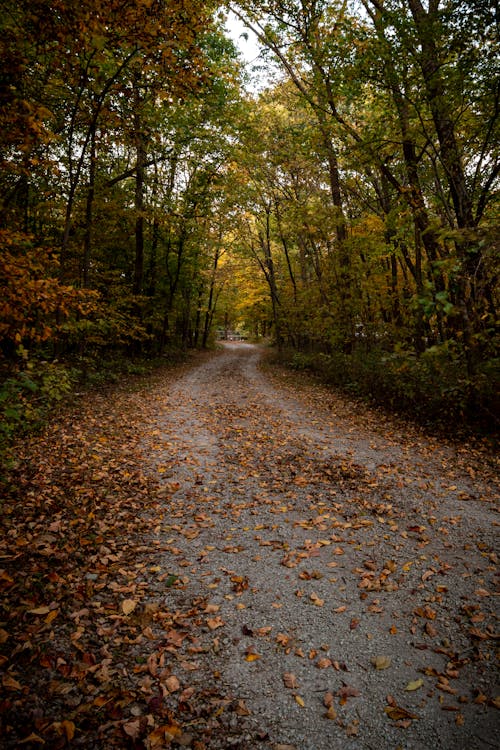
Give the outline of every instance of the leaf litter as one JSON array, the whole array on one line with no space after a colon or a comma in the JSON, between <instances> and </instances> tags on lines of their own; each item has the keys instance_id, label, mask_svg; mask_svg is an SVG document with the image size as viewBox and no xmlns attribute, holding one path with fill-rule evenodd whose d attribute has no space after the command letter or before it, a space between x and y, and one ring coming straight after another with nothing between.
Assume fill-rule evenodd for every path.
<instances>
[{"instance_id":1,"label":"leaf litter","mask_svg":"<svg viewBox=\"0 0 500 750\"><path fill-rule=\"evenodd\" d=\"M44 435L21 445L5 494L1 546L2 613L0 622L1 730L5 747L158 748L167 747L309 749L436 746L478 748L495 746L499 698L495 651L498 636L495 537L498 523L494 461L486 446L444 444L410 427L334 395L315 383L280 370L259 369L260 349L235 343L177 375L171 372L134 390L121 389L82 400L79 409L61 416Z\"/></svg>"}]
</instances>

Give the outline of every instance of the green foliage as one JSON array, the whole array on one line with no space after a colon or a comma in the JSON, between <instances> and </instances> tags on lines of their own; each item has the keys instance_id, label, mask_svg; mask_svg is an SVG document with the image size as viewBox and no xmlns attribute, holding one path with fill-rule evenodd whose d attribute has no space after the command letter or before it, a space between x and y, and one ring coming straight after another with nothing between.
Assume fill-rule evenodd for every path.
<instances>
[{"instance_id":1,"label":"green foliage","mask_svg":"<svg viewBox=\"0 0 500 750\"><path fill-rule=\"evenodd\" d=\"M429 348L419 357L409 351L396 351L390 354L380 349L356 349L350 354L339 352L331 354L317 353L311 354L289 351L282 356L286 365L298 371L309 370L317 374L327 383L345 391L350 395L368 400L381 407L396 411L424 424L455 431L457 427L466 430L490 432L494 433L498 428L500 372L500 359L490 359L482 363L472 375L468 374L465 352L457 346L444 345Z\"/></svg>"},{"instance_id":2,"label":"green foliage","mask_svg":"<svg viewBox=\"0 0 500 750\"><path fill-rule=\"evenodd\" d=\"M41 426L52 411L68 394L74 385L76 373L68 370L60 363L24 361L22 369L6 378L0 386L0 461L6 453L14 437L20 434L35 430Z\"/></svg>"}]
</instances>

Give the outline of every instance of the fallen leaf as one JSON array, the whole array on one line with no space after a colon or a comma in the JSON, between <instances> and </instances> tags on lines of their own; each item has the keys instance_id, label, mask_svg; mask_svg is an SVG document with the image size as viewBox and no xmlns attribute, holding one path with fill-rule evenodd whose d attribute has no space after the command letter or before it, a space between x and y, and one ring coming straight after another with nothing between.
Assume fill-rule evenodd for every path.
<instances>
[{"instance_id":1,"label":"fallen leaf","mask_svg":"<svg viewBox=\"0 0 500 750\"><path fill-rule=\"evenodd\" d=\"M42 745L46 744L44 739L38 735L34 733L31 733L30 735L22 740L18 741L18 745L22 745L30 743L37 743Z\"/></svg>"},{"instance_id":2,"label":"fallen leaf","mask_svg":"<svg viewBox=\"0 0 500 750\"><path fill-rule=\"evenodd\" d=\"M261 657L259 654L255 653L248 653L247 655L246 653L245 660L248 662L253 662L260 659Z\"/></svg>"},{"instance_id":3,"label":"fallen leaf","mask_svg":"<svg viewBox=\"0 0 500 750\"><path fill-rule=\"evenodd\" d=\"M56 609L51 611L50 611L44 621L47 625L48 624L52 623L54 619L58 616L60 610Z\"/></svg>"},{"instance_id":4,"label":"fallen leaf","mask_svg":"<svg viewBox=\"0 0 500 750\"><path fill-rule=\"evenodd\" d=\"M423 686L424 682L422 679L416 679L418 680L411 681L406 685L405 690L406 691L413 691L417 690Z\"/></svg>"},{"instance_id":5,"label":"fallen leaf","mask_svg":"<svg viewBox=\"0 0 500 750\"><path fill-rule=\"evenodd\" d=\"M329 667L333 665L332 660L326 657L323 657L318 660L315 665L318 669L324 669Z\"/></svg>"},{"instance_id":6,"label":"fallen leaf","mask_svg":"<svg viewBox=\"0 0 500 750\"><path fill-rule=\"evenodd\" d=\"M130 599L126 599L122 601L121 608L123 613L128 616L128 615L132 613L136 607L138 602L134 600Z\"/></svg>"},{"instance_id":7,"label":"fallen leaf","mask_svg":"<svg viewBox=\"0 0 500 750\"><path fill-rule=\"evenodd\" d=\"M124 724L123 727L124 732L134 740L138 739L140 735L140 719L135 720L131 721Z\"/></svg>"},{"instance_id":8,"label":"fallen leaf","mask_svg":"<svg viewBox=\"0 0 500 750\"><path fill-rule=\"evenodd\" d=\"M403 719L418 719L418 716L405 709L398 706L387 706L384 710L390 719L397 721Z\"/></svg>"},{"instance_id":9,"label":"fallen leaf","mask_svg":"<svg viewBox=\"0 0 500 750\"><path fill-rule=\"evenodd\" d=\"M315 606L317 606L322 607L324 604L324 600L320 598L313 592L310 596L310 599Z\"/></svg>"},{"instance_id":10,"label":"fallen leaf","mask_svg":"<svg viewBox=\"0 0 500 750\"><path fill-rule=\"evenodd\" d=\"M359 720L354 720L353 722L346 727L346 734L351 737L358 736L359 732Z\"/></svg>"},{"instance_id":11,"label":"fallen leaf","mask_svg":"<svg viewBox=\"0 0 500 750\"><path fill-rule=\"evenodd\" d=\"M284 673L283 676L283 680L285 687L286 687L290 689L296 689L299 687L297 679L294 673Z\"/></svg>"},{"instance_id":12,"label":"fallen leaf","mask_svg":"<svg viewBox=\"0 0 500 750\"><path fill-rule=\"evenodd\" d=\"M239 700L235 709L235 713L240 716L247 716L251 715L252 712L248 709L244 701L243 700Z\"/></svg>"},{"instance_id":13,"label":"fallen leaf","mask_svg":"<svg viewBox=\"0 0 500 750\"><path fill-rule=\"evenodd\" d=\"M223 626L224 622L220 616L218 616L214 618L208 618L207 620L207 624L211 631L219 628Z\"/></svg>"},{"instance_id":14,"label":"fallen leaf","mask_svg":"<svg viewBox=\"0 0 500 750\"><path fill-rule=\"evenodd\" d=\"M338 690L337 695L340 699L340 704L344 706L348 698L353 697L357 697L361 694L357 689L353 687L348 685L344 685L343 687Z\"/></svg>"},{"instance_id":15,"label":"fallen leaf","mask_svg":"<svg viewBox=\"0 0 500 750\"><path fill-rule=\"evenodd\" d=\"M29 614L40 615L45 615L49 613L50 611L50 607L46 606L42 606L37 608L29 610L28 611Z\"/></svg>"},{"instance_id":16,"label":"fallen leaf","mask_svg":"<svg viewBox=\"0 0 500 750\"><path fill-rule=\"evenodd\" d=\"M298 695L294 695L294 698L297 704L302 707L305 707L305 703L302 697Z\"/></svg>"},{"instance_id":17,"label":"fallen leaf","mask_svg":"<svg viewBox=\"0 0 500 750\"><path fill-rule=\"evenodd\" d=\"M180 680L174 675L170 675L164 682L165 685L169 693L177 692L180 688Z\"/></svg>"},{"instance_id":18,"label":"fallen leaf","mask_svg":"<svg viewBox=\"0 0 500 750\"><path fill-rule=\"evenodd\" d=\"M390 667L392 662L391 657L379 655L380 656L375 656L371 658L371 664L378 670L382 670L386 669Z\"/></svg>"},{"instance_id":19,"label":"fallen leaf","mask_svg":"<svg viewBox=\"0 0 500 750\"><path fill-rule=\"evenodd\" d=\"M328 708L334 705L334 698L333 694L329 691L324 695L323 702L324 706Z\"/></svg>"},{"instance_id":20,"label":"fallen leaf","mask_svg":"<svg viewBox=\"0 0 500 750\"><path fill-rule=\"evenodd\" d=\"M2 685L9 690L22 690L22 685L14 678L8 674L4 674L2 677Z\"/></svg>"}]
</instances>

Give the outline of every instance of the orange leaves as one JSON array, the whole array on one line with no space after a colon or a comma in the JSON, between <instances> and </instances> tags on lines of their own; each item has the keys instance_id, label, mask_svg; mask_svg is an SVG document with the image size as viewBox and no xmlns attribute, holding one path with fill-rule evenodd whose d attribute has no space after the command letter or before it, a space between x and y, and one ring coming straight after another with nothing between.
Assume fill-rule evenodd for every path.
<instances>
[{"instance_id":1,"label":"orange leaves","mask_svg":"<svg viewBox=\"0 0 500 750\"><path fill-rule=\"evenodd\" d=\"M22 691L22 685L12 674L6 673L2 675L2 686L6 688L10 691Z\"/></svg>"},{"instance_id":2,"label":"orange leaves","mask_svg":"<svg viewBox=\"0 0 500 750\"><path fill-rule=\"evenodd\" d=\"M133 612L137 605L137 601L129 599L126 599L122 601L121 605L121 609L122 611L125 615L129 615Z\"/></svg>"},{"instance_id":3,"label":"orange leaves","mask_svg":"<svg viewBox=\"0 0 500 750\"><path fill-rule=\"evenodd\" d=\"M55 318L56 311L60 322L74 314L89 315L98 297L97 293L62 285L57 278L57 264L52 250L35 246L29 236L3 229L0 233L0 243L3 248L0 258L0 277L2 281L0 288L0 336L18 344L22 342L42 343L53 337L60 324Z\"/></svg>"},{"instance_id":4,"label":"orange leaves","mask_svg":"<svg viewBox=\"0 0 500 750\"><path fill-rule=\"evenodd\" d=\"M388 705L383 709L389 718L403 728L407 728L411 725L411 721L419 718L417 715L406 709L399 706L391 695L386 697Z\"/></svg>"}]
</instances>

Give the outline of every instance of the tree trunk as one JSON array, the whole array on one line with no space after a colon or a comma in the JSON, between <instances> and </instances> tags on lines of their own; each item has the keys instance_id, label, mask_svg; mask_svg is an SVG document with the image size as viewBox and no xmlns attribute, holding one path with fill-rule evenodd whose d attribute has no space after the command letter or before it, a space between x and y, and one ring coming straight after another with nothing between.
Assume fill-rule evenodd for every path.
<instances>
[{"instance_id":1,"label":"tree trunk","mask_svg":"<svg viewBox=\"0 0 500 750\"><path fill-rule=\"evenodd\" d=\"M134 89L134 133L136 152L135 189L135 211L136 215L135 228L135 255L133 281L133 292L136 296L142 294L143 288L144 266L144 193L146 157L145 138L142 128L141 106L143 101L136 82Z\"/></svg>"}]
</instances>

